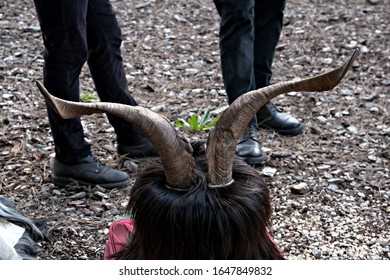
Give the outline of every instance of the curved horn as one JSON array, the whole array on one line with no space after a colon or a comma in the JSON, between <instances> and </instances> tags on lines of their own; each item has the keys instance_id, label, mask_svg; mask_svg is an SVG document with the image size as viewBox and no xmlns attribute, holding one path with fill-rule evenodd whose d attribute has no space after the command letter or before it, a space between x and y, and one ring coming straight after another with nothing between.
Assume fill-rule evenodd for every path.
<instances>
[{"instance_id":1,"label":"curved horn","mask_svg":"<svg viewBox=\"0 0 390 280\"><path fill-rule=\"evenodd\" d=\"M341 80L350 68L353 62L357 57L360 49L356 49L349 59L341 66L331 71L314 77L296 81L281 82L276 84L246 93L235 100L224 112L218 121L214 130L210 132L206 152L208 167L208 180L211 185L228 185L232 180L232 167L235 154L236 146L240 136L258 110L270 100L278 95L294 91L325 91L333 89Z\"/></svg>"},{"instance_id":2,"label":"curved horn","mask_svg":"<svg viewBox=\"0 0 390 280\"><path fill-rule=\"evenodd\" d=\"M179 135L175 129L166 118L146 108L115 103L100 102L94 103L85 103L66 101L52 96L40 82L36 81L38 88L48 103L61 117L66 119L78 117L95 113L109 113L117 116L129 122L146 135L160 155L168 186L177 189L187 189L196 182L195 163L192 153L192 148L187 140Z\"/></svg>"}]
</instances>

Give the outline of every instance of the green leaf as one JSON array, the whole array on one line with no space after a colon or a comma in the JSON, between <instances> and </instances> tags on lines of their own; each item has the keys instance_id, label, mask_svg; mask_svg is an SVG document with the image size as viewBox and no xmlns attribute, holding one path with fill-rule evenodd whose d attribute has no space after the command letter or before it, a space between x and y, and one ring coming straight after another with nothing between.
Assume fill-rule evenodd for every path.
<instances>
[{"instance_id":1,"label":"green leaf","mask_svg":"<svg viewBox=\"0 0 390 280\"><path fill-rule=\"evenodd\" d=\"M181 118L180 118L175 121L175 125L179 127L184 127L189 128L191 127L189 123L183 119Z\"/></svg>"},{"instance_id":2,"label":"green leaf","mask_svg":"<svg viewBox=\"0 0 390 280\"><path fill-rule=\"evenodd\" d=\"M192 113L191 112L191 116L190 116L187 121L190 125L192 129L193 130L197 131L198 129L198 116L196 114Z\"/></svg>"},{"instance_id":3,"label":"green leaf","mask_svg":"<svg viewBox=\"0 0 390 280\"><path fill-rule=\"evenodd\" d=\"M92 102L97 101L97 96L93 93L83 89L80 89L80 101L83 102Z\"/></svg>"},{"instance_id":4,"label":"green leaf","mask_svg":"<svg viewBox=\"0 0 390 280\"><path fill-rule=\"evenodd\" d=\"M208 130L215 126L215 125L219 119L220 117L220 115L218 115L215 117L209 122L207 124L203 130Z\"/></svg>"},{"instance_id":5,"label":"green leaf","mask_svg":"<svg viewBox=\"0 0 390 280\"><path fill-rule=\"evenodd\" d=\"M186 128L195 131L204 130L208 130L213 127L214 127L216 123L220 117L220 115L218 115L213 118L211 118L210 106L207 106L202 116L201 117L196 114L192 112L189 113L190 116L185 120L181 118L178 118L174 123L175 126L178 127Z\"/></svg>"},{"instance_id":6,"label":"green leaf","mask_svg":"<svg viewBox=\"0 0 390 280\"><path fill-rule=\"evenodd\" d=\"M210 108L209 104L206 108L204 113L202 117L199 122L200 126L204 126L209 120L210 114Z\"/></svg>"}]
</instances>

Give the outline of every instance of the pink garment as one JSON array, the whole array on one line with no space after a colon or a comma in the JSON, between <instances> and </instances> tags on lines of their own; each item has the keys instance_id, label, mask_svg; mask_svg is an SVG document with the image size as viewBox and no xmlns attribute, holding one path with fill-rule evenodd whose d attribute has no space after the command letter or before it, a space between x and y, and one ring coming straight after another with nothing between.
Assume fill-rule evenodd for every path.
<instances>
[{"instance_id":1,"label":"pink garment","mask_svg":"<svg viewBox=\"0 0 390 280\"><path fill-rule=\"evenodd\" d=\"M107 239L104 254L104 260L115 259L110 257L111 255L120 251L125 246L128 234L133 231L134 223L133 219L126 218L118 220L112 222L109 228L108 238Z\"/></svg>"}]
</instances>

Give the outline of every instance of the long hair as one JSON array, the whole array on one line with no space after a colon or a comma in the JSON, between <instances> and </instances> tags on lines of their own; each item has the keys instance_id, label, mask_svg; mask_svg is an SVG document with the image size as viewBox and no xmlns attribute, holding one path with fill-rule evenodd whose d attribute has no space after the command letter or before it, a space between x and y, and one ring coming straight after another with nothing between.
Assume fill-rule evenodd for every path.
<instances>
[{"instance_id":1,"label":"long hair","mask_svg":"<svg viewBox=\"0 0 390 280\"><path fill-rule=\"evenodd\" d=\"M239 160L235 160L233 171L234 182L229 186L221 188L213 188L208 186L205 176L207 169L206 162L202 159L197 162L199 173L198 182L186 191L170 189L166 186L164 171L160 166L150 167L141 174L132 189L127 211L134 218L135 226L124 249L115 256L119 259L283 259L281 253L269 237L267 229L270 225L271 208L269 191L260 175L245 163Z\"/></svg>"}]
</instances>

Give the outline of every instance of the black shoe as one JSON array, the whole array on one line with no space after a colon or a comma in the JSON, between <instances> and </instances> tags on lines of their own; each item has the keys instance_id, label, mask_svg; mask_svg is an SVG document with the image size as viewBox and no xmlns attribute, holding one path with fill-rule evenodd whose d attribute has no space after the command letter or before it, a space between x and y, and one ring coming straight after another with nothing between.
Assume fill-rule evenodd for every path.
<instances>
[{"instance_id":1,"label":"black shoe","mask_svg":"<svg viewBox=\"0 0 390 280\"><path fill-rule=\"evenodd\" d=\"M283 135L287 135L294 136L303 133L303 125L294 117L290 115L279 110L272 102L268 102L258 111L256 115L258 127L261 128L274 131L279 133Z\"/></svg>"},{"instance_id":2,"label":"black shoe","mask_svg":"<svg viewBox=\"0 0 390 280\"><path fill-rule=\"evenodd\" d=\"M139 158L153 156L158 156L158 152L155 149L152 144L149 140L145 138L145 139L135 145L130 146L130 145L117 144L117 151L119 155L125 155L126 157L133 158Z\"/></svg>"},{"instance_id":3,"label":"black shoe","mask_svg":"<svg viewBox=\"0 0 390 280\"><path fill-rule=\"evenodd\" d=\"M237 145L236 149L236 153L237 157L241 158L249 164L259 164L265 162L265 156L262 151L260 143L256 134L256 130L255 126L248 126L240 138Z\"/></svg>"},{"instance_id":4,"label":"black shoe","mask_svg":"<svg viewBox=\"0 0 390 280\"><path fill-rule=\"evenodd\" d=\"M123 188L129 185L130 179L127 173L103 165L96 159L92 156L88 156L71 165L67 165L62 163L55 158L53 166L53 175L52 180L54 184L63 187L75 182L82 185L96 186L97 185L107 189L118 188Z\"/></svg>"}]
</instances>

